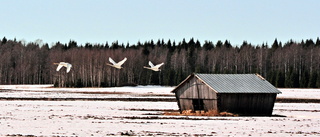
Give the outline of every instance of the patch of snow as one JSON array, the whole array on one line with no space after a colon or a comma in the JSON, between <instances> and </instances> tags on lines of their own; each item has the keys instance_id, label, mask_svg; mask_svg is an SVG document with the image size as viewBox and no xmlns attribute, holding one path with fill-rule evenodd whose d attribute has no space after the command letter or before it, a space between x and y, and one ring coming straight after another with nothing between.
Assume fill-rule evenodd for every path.
<instances>
[{"instance_id":1,"label":"patch of snow","mask_svg":"<svg viewBox=\"0 0 320 137\"><path fill-rule=\"evenodd\" d=\"M47 88L51 88L54 86L51 84L46 84L42 85L0 85L0 89L28 89L32 90L32 89Z\"/></svg>"},{"instance_id":2,"label":"patch of snow","mask_svg":"<svg viewBox=\"0 0 320 137\"><path fill-rule=\"evenodd\" d=\"M277 116L286 116L284 117L216 117L194 116L166 116L161 114L165 111L178 111L178 106L176 102L152 102L120 101L0 101L0 136L28 135L41 136L110 136L115 135L120 136L124 135L147 136L320 136L320 103L275 103L273 114ZM123 87L101 88L53 88L52 85L0 85L0 97L29 97L33 98L50 97L54 98L58 97L65 98L117 98L119 97L172 98L174 94L170 93L174 87L152 86ZM320 98L319 89L279 89L283 92L277 97L290 98Z\"/></svg>"},{"instance_id":3,"label":"patch of snow","mask_svg":"<svg viewBox=\"0 0 320 137\"><path fill-rule=\"evenodd\" d=\"M107 92L112 93L123 93L151 95L173 95L175 94L170 92L174 89L174 87L160 86L140 86L132 87L128 86L124 87L119 87L97 88L53 88L53 85L0 85L0 90L1 88L0 95L1 97L7 96L5 97L12 95L16 97L17 95L15 94L21 94L21 96L30 96L31 94L35 95L36 94L43 96L50 95L51 92L56 92L51 96L56 96L60 95L67 96L76 96L76 94L69 95L67 95L68 92L73 93L77 93L81 92L86 93L95 92L95 93L99 92L103 93ZM282 94L278 94L277 97L282 98L296 98L315 99L319 99L320 97L320 89L280 89L282 88L278 89L282 92ZM85 95L77 94L78 97L78 95L83 97L88 96L104 96L102 95ZM3 95L7 88L8 91L12 90L12 93L8 93L5 95ZM23 91L23 93L13 93L13 91ZM36 92L44 92L42 93L34 93ZM24 93L26 92L31 92L29 93ZM29 94L27 95L22 95L24 94ZM117 95L115 96L119 96L121 95ZM108 95L103 95L106 96Z\"/></svg>"},{"instance_id":4,"label":"patch of snow","mask_svg":"<svg viewBox=\"0 0 320 137\"><path fill-rule=\"evenodd\" d=\"M296 98L313 99L320 99L320 89L302 89L296 88L298 89L286 88L282 88L278 89L282 92L282 94L278 94L277 97L284 98Z\"/></svg>"},{"instance_id":5,"label":"patch of snow","mask_svg":"<svg viewBox=\"0 0 320 137\"><path fill-rule=\"evenodd\" d=\"M283 115L287 117L214 117L192 116L192 118L197 118L200 120L189 120L181 118L191 118L191 116L165 116L161 115L162 110L178 110L176 102L144 102L100 101L0 101L0 136L15 135L52 136L108 136L115 135L119 136L129 134L137 136L195 136L199 135L206 136L319 136L320 118L319 112L303 111L304 109L311 110L319 110L320 104L279 103L275 103L275 109L274 114Z\"/></svg>"},{"instance_id":6,"label":"patch of snow","mask_svg":"<svg viewBox=\"0 0 320 137\"><path fill-rule=\"evenodd\" d=\"M162 86L150 86L152 85L146 86L139 86L131 87L133 86L118 87L98 88L53 88L53 85L0 85L0 89L20 90L29 91L54 91L73 92L118 92L122 92L140 94L166 94L173 95L173 93L171 93L174 87Z\"/></svg>"}]
</instances>

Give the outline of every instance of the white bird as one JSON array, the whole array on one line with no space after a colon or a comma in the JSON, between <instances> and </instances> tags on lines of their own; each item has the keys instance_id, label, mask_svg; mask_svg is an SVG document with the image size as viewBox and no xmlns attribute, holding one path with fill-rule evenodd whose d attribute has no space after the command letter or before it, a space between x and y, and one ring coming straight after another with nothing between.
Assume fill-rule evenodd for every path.
<instances>
[{"instance_id":1,"label":"white bird","mask_svg":"<svg viewBox=\"0 0 320 137\"><path fill-rule=\"evenodd\" d=\"M65 62L62 62L58 63L53 63L59 66L57 67L56 71L59 71L62 67L66 67L67 69L66 70L67 74L71 69L72 65L69 63Z\"/></svg>"},{"instance_id":2,"label":"white bird","mask_svg":"<svg viewBox=\"0 0 320 137\"><path fill-rule=\"evenodd\" d=\"M120 66L123 64L124 64L124 62L128 59L126 58L125 58L119 62L117 63L111 58L109 56L109 60L112 64L107 63L107 65L114 67L118 69L124 68Z\"/></svg>"},{"instance_id":3,"label":"white bird","mask_svg":"<svg viewBox=\"0 0 320 137\"><path fill-rule=\"evenodd\" d=\"M153 64L150 60L149 62L149 66L151 67L145 67L144 65L144 68L149 69L155 71L161 71L161 69L159 69L164 63L159 64L155 65L153 65Z\"/></svg>"}]
</instances>

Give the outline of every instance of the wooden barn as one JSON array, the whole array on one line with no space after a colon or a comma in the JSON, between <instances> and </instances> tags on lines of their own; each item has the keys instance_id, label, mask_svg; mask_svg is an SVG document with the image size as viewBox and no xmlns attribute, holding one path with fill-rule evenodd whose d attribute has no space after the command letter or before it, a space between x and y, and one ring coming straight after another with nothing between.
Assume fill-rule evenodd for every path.
<instances>
[{"instance_id":1,"label":"wooden barn","mask_svg":"<svg viewBox=\"0 0 320 137\"><path fill-rule=\"evenodd\" d=\"M201 111L215 110L218 112L229 112L241 115L269 116L273 114L272 113L277 94L281 93L281 92L261 76L257 74L191 74L181 83L172 91L175 95L177 100L180 111L186 110Z\"/></svg>"}]
</instances>

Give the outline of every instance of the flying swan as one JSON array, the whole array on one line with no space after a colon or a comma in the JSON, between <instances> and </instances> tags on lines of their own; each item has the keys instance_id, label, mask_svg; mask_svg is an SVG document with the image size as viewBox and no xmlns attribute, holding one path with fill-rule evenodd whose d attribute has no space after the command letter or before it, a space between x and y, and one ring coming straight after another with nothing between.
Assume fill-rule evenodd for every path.
<instances>
[{"instance_id":1,"label":"flying swan","mask_svg":"<svg viewBox=\"0 0 320 137\"><path fill-rule=\"evenodd\" d=\"M66 67L67 69L66 70L67 74L71 69L72 65L69 63L65 62L62 62L58 63L53 63L59 66L57 67L56 71L59 71L62 67Z\"/></svg>"},{"instance_id":2,"label":"flying swan","mask_svg":"<svg viewBox=\"0 0 320 137\"><path fill-rule=\"evenodd\" d=\"M155 71L161 71L161 69L159 69L164 63L159 64L154 66L152 62L150 60L149 62L149 66L151 67L145 67L144 65L144 68L149 69Z\"/></svg>"},{"instance_id":3,"label":"flying swan","mask_svg":"<svg viewBox=\"0 0 320 137\"><path fill-rule=\"evenodd\" d=\"M117 63L111 58L109 56L109 60L112 64L107 63L107 65L114 67L118 69L124 68L120 66L123 64L124 64L124 62L128 59L126 58L125 58L119 62Z\"/></svg>"}]
</instances>

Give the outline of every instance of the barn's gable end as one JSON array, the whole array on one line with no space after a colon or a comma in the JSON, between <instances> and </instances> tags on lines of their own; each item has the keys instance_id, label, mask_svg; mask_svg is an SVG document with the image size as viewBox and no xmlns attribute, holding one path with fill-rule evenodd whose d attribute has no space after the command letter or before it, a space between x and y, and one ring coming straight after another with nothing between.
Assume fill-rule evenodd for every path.
<instances>
[{"instance_id":1,"label":"barn's gable end","mask_svg":"<svg viewBox=\"0 0 320 137\"><path fill-rule=\"evenodd\" d=\"M199 79L196 77L193 76L188 79L189 80L184 81L182 85L180 85L178 89L177 87L174 92L175 92L178 97L184 99L198 99L196 98L203 99L216 99L216 92L214 92L212 88L211 88L207 85L200 79Z\"/></svg>"},{"instance_id":2,"label":"barn's gable end","mask_svg":"<svg viewBox=\"0 0 320 137\"><path fill-rule=\"evenodd\" d=\"M217 109L217 94L207 85L200 79L199 78L194 76L195 75L191 75L187 78L175 88L172 92L174 92L178 101L178 105L180 109L180 111L187 110L195 110L199 109L208 110Z\"/></svg>"}]
</instances>

